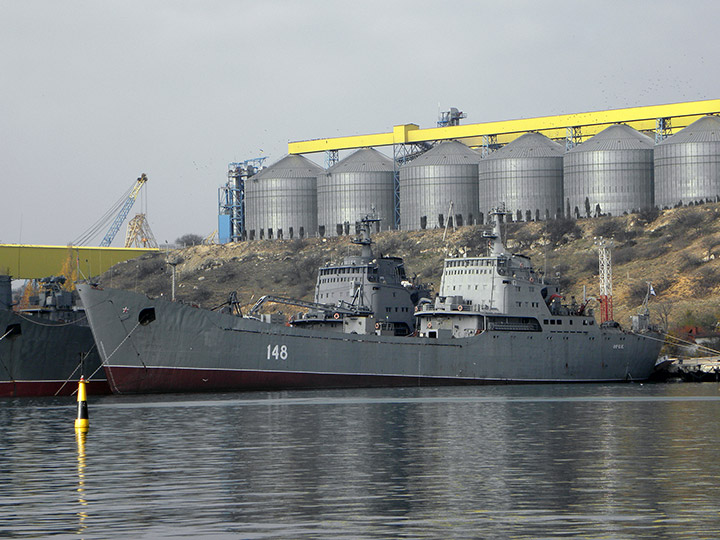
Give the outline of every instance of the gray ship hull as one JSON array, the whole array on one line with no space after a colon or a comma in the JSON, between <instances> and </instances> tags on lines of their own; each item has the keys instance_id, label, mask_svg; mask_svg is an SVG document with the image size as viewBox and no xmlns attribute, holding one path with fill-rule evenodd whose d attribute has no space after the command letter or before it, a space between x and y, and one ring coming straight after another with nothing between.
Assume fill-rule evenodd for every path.
<instances>
[{"instance_id":1,"label":"gray ship hull","mask_svg":"<svg viewBox=\"0 0 720 540\"><path fill-rule=\"evenodd\" d=\"M100 358L94 345L93 336L88 326L55 322L29 315L20 315L10 310L0 310L0 337L9 334L0 341L0 397L69 395L77 390L77 383L82 373L86 377L98 371L89 383L88 391L93 394L110 393L104 372L100 368Z\"/></svg>"},{"instance_id":2,"label":"gray ship hull","mask_svg":"<svg viewBox=\"0 0 720 540\"><path fill-rule=\"evenodd\" d=\"M440 339L349 334L290 327L196 308L125 291L96 288L81 283L78 287L113 393L186 392L230 390L525 383L623 381L647 379L653 371L662 341L657 333L637 334L618 329L594 326L579 332L555 332L485 331L471 337Z\"/></svg>"}]
</instances>

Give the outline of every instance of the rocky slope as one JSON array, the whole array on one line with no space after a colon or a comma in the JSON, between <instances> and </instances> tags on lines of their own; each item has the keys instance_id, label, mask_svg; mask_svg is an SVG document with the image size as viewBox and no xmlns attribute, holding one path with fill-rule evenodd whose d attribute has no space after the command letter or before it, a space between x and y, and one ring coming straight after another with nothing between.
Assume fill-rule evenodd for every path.
<instances>
[{"instance_id":1,"label":"rocky slope","mask_svg":"<svg viewBox=\"0 0 720 540\"><path fill-rule=\"evenodd\" d=\"M508 245L514 251L531 256L535 267L560 280L567 295L582 298L584 286L588 296L598 295L598 255L593 243L596 237L613 238L615 246L613 257L613 283L615 319L624 324L641 306L649 280L657 294L650 302L653 320L671 328L686 325L715 326L720 312L720 204L704 205L621 216L577 220L553 220L546 222L512 223L507 224ZM347 237L323 239L265 240L226 245L199 246L148 255L115 266L99 278L101 285L143 292L149 295L169 297L171 288L171 262L176 263L176 298L209 307L220 305L231 291L236 291L245 311L263 294L275 294L312 300L317 267L359 250ZM439 286L442 259L449 254L477 254L483 251L482 227L467 226L448 231L445 239L443 230L380 233L375 236L375 252L403 257L409 276L416 275L421 281Z\"/></svg>"}]
</instances>

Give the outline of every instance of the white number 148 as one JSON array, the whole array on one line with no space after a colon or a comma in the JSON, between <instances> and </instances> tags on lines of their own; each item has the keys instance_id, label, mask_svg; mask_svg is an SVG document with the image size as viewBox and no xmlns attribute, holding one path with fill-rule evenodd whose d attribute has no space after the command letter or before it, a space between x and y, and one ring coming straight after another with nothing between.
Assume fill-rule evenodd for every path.
<instances>
[{"instance_id":1,"label":"white number 148","mask_svg":"<svg viewBox=\"0 0 720 540\"><path fill-rule=\"evenodd\" d=\"M285 360L288 356L287 345L276 345L273 347L270 343L267 347L267 358L268 360L272 358Z\"/></svg>"}]
</instances>

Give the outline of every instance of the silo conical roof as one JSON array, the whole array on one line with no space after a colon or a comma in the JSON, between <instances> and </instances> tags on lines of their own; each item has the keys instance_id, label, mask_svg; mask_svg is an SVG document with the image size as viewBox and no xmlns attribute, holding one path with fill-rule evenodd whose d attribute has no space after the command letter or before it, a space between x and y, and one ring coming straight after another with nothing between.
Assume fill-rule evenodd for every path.
<instances>
[{"instance_id":1,"label":"silo conical roof","mask_svg":"<svg viewBox=\"0 0 720 540\"><path fill-rule=\"evenodd\" d=\"M290 154L266 168L262 170L252 177L255 180L260 180L264 178L271 178L275 179L284 178L294 178L315 177L325 170L302 155L296 155Z\"/></svg>"},{"instance_id":2,"label":"silo conical roof","mask_svg":"<svg viewBox=\"0 0 720 540\"><path fill-rule=\"evenodd\" d=\"M483 161L494 159L517 158L554 157L562 157L564 151L564 147L541 134L532 132L524 134L503 147L493 152L484 158Z\"/></svg>"},{"instance_id":3,"label":"silo conical roof","mask_svg":"<svg viewBox=\"0 0 720 540\"><path fill-rule=\"evenodd\" d=\"M716 142L720 141L720 118L713 116L706 116L697 120L674 135L657 144L661 145L665 145L683 143L708 142Z\"/></svg>"},{"instance_id":4,"label":"silo conical roof","mask_svg":"<svg viewBox=\"0 0 720 540\"><path fill-rule=\"evenodd\" d=\"M394 171L392 160L378 151L372 148L362 148L343 159L331 167L327 171L328 174L360 172Z\"/></svg>"},{"instance_id":5,"label":"silo conical roof","mask_svg":"<svg viewBox=\"0 0 720 540\"><path fill-rule=\"evenodd\" d=\"M609 150L638 150L651 149L655 146L653 139L624 124L615 124L605 129L581 144L573 148L566 153L576 153Z\"/></svg>"},{"instance_id":6,"label":"silo conical roof","mask_svg":"<svg viewBox=\"0 0 720 540\"><path fill-rule=\"evenodd\" d=\"M405 167L420 167L430 165L447 165L478 164L481 158L480 154L461 143L456 141L448 141L440 144L431 149L412 161L405 165Z\"/></svg>"}]
</instances>

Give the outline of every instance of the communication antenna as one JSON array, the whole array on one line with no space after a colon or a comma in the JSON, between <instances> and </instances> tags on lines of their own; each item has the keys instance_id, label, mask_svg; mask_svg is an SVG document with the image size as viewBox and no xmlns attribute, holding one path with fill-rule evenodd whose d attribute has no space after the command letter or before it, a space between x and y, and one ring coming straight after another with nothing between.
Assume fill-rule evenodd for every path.
<instances>
[{"instance_id":1,"label":"communication antenna","mask_svg":"<svg viewBox=\"0 0 720 540\"><path fill-rule=\"evenodd\" d=\"M448 218L445 223L445 228L443 236L443 242L445 242L449 224L452 217L453 203L454 202L450 201L448 212ZM455 224L453 219L453 230L455 230Z\"/></svg>"}]
</instances>

